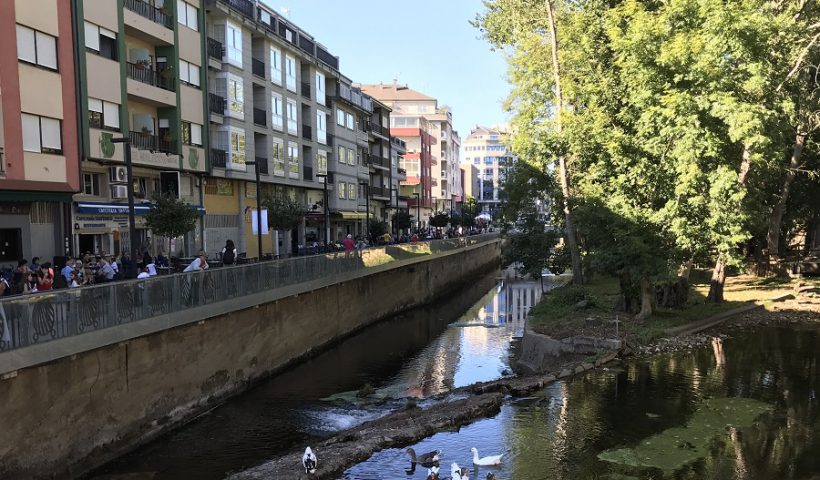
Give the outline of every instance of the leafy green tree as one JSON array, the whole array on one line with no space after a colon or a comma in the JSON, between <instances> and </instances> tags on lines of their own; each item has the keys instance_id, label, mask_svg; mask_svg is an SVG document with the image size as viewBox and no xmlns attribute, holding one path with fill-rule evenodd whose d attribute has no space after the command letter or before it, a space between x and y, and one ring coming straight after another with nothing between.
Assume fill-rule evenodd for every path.
<instances>
[{"instance_id":1,"label":"leafy green tree","mask_svg":"<svg viewBox=\"0 0 820 480\"><path fill-rule=\"evenodd\" d=\"M450 221L450 215L445 212L437 212L429 219L429 224L434 227L440 228L447 227Z\"/></svg>"},{"instance_id":2,"label":"leafy green tree","mask_svg":"<svg viewBox=\"0 0 820 480\"><path fill-rule=\"evenodd\" d=\"M460 225L466 228L470 228L476 225L476 218L480 212L478 203L474 197L467 197L463 203L460 218Z\"/></svg>"},{"instance_id":3,"label":"leafy green tree","mask_svg":"<svg viewBox=\"0 0 820 480\"><path fill-rule=\"evenodd\" d=\"M410 215L407 211L399 210L398 212L393 214L391 218L393 225L397 225L398 229L409 230L413 224L414 216Z\"/></svg>"},{"instance_id":4,"label":"leafy green tree","mask_svg":"<svg viewBox=\"0 0 820 480\"><path fill-rule=\"evenodd\" d=\"M383 235L387 232L387 223L383 221L377 219L371 218L368 227L368 232L371 237L379 237Z\"/></svg>"},{"instance_id":5,"label":"leafy green tree","mask_svg":"<svg viewBox=\"0 0 820 480\"><path fill-rule=\"evenodd\" d=\"M270 195L263 198L261 202L262 207L267 209L268 213L268 221L269 227L275 230L282 230L287 231L297 228L307 212L306 207L296 200L286 195Z\"/></svg>"},{"instance_id":6,"label":"leafy green tree","mask_svg":"<svg viewBox=\"0 0 820 480\"><path fill-rule=\"evenodd\" d=\"M184 235L194 229L198 218L199 214L196 208L179 199L175 195L168 193L164 194L158 193L152 197L152 205L146 217L146 226L156 235L164 236L168 239L168 251L171 255L171 239Z\"/></svg>"}]
</instances>

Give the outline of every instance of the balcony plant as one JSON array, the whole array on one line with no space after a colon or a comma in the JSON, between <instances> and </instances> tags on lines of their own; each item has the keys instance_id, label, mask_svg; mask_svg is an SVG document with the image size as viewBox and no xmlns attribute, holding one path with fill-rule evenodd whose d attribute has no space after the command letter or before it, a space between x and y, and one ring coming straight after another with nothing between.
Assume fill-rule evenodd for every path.
<instances>
[{"instance_id":1,"label":"balcony plant","mask_svg":"<svg viewBox=\"0 0 820 480\"><path fill-rule=\"evenodd\" d=\"M139 60L135 63L135 67L140 70L148 69L150 65L149 61L144 59L143 60Z\"/></svg>"}]
</instances>

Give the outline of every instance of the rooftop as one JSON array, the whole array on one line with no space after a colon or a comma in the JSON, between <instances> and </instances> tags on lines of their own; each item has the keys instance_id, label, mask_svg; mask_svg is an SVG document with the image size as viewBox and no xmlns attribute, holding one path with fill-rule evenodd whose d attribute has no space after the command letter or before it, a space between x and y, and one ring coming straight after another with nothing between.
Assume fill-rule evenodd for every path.
<instances>
[{"instance_id":1,"label":"rooftop","mask_svg":"<svg viewBox=\"0 0 820 480\"><path fill-rule=\"evenodd\" d=\"M436 101L436 99L409 88L407 85L400 85L396 83L390 84L366 84L356 85L365 93L382 101Z\"/></svg>"}]
</instances>

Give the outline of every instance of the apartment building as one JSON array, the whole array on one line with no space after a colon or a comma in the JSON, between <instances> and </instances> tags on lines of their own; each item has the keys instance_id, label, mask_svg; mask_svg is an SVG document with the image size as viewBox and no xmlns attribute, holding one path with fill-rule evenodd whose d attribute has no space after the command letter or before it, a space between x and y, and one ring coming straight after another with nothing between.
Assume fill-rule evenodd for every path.
<instances>
[{"instance_id":1,"label":"apartment building","mask_svg":"<svg viewBox=\"0 0 820 480\"><path fill-rule=\"evenodd\" d=\"M370 195L369 202L369 218L387 223L390 231L394 230L392 223L392 216L398 209L407 209L407 200L400 195L400 182L406 179L406 173L399 165L406 152L406 146L401 139L391 136L390 127L391 109L377 100L373 100L373 111L371 116L367 118L363 128L368 132L369 148L367 155L367 161L370 171L367 191Z\"/></svg>"},{"instance_id":2,"label":"apartment building","mask_svg":"<svg viewBox=\"0 0 820 480\"><path fill-rule=\"evenodd\" d=\"M460 178L460 170L459 153L461 142L457 131L453 130L451 108L446 106L439 107L434 105L434 112L425 115L432 127L432 134L437 139L432 148L434 161L439 162L432 170L433 178L432 197L434 211L441 212L447 212L456 210L456 206L462 201L462 190Z\"/></svg>"},{"instance_id":3,"label":"apartment building","mask_svg":"<svg viewBox=\"0 0 820 480\"><path fill-rule=\"evenodd\" d=\"M72 3L77 21L78 108L80 123L81 176L80 191L73 199L74 250L78 252L119 252L128 250L130 235L128 224L127 189L132 187L135 200L136 233L140 243L157 253L168 248L168 239L152 236L145 226L145 216L150 209L152 196L158 192L171 192L203 212L203 183L208 167L205 147L208 143L204 20L202 0L80 0ZM184 237L171 242L171 255L186 255L202 247L203 223L201 219L197 228ZM133 172L133 185L127 185L125 165L126 149L130 149ZM127 139L127 143L114 143L115 139Z\"/></svg>"},{"instance_id":4,"label":"apartment building","mask_svg":"<svg viewBox=\"0 0 820 480\"><path fill-rule=\"evenodd\" d=\"M438 157L433 155L432 149L438 142L435 132L435 126L426 118L436 112L437 100L405 86L394 84L360 85L362 91L392 109L390 120L390 134L405 142L406 152L399 167L406 171L406 179L400 183L400 196L407 198L407 206L413 217L418 206L421 224L426 223L434 211L433 188L437 188L436 192L440 191L440 170Z\"/></svg>"},{"instance_id":5,"label":"apartment building","mask_svg":"<svg viewBox=\"0 0 820 480\"><path fill-rule=\"evenodd\" d=\"M25 0L5 0L0 3L0 265L7 265L21 258L41 257L41 261L52 261L53 257L70 252L72 194L80 188L77 131L74 50L71 9L69 2L54 0L31 1Z\"/></svg>"},{"instance_id":6,"label":"apartment building","mask_svg":"<svg viewBox=\"0 0 820 480\"><path fill-rule=\"evenodd\" d=\"M476 199L482 212L492 214L500 207L503 182L507 167L513 164L518 159L506 145L506 134L501 128L477 126L464 141L464 157L463 168L465 172L465 192Z\"/></svg>"}]
</instances>

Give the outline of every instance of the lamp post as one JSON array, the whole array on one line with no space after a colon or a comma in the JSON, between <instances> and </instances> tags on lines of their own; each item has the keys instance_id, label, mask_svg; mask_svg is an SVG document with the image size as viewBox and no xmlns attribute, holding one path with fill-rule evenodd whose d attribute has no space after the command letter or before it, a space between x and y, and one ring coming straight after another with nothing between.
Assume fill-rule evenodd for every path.
<instances>
[{"instance_id":1,"label":"lamp post","mask_svg":"<svg viewBox=\"0 0 820 480\"><path fill-rule=\"evenodd\" d=\"M420 195L418 192L414 192L412 196L416 197L417 220L417 224L416 233L419 233L421 224L420 217Z\"/></svg>"},{"instance_id":2,"label":"lamp post","mask_svg":"<svg viewBox=\"0 0 820 480\"><path fill-rule=\"evenodd\" d=\"M131 259L129 270L126 274L129 278L136 278L136 273L137 259L139 247L136 230L134 211L133 180L133 172L131 155L130 138L126 137L112 138L112 143L123 143L125 151L126 181L128 185L127 191L129 231L130 251Z\"/></svg>"},{"instance_id":3,"label":"lamp post","mask_svg":"<svg viewBox=\"0 0 820 480\"><path fill-rule=\"evenodd\" d=\"M246 165L250 165L255 167L255 180L256 192L257 214L257 232L258 254L259 261L262 261L262 229L261 202L260 179L260 166L258 161L246 162Z\"/></svg>"},{"instance_id":4,"label":"lamp post","mask_svg":"<svg viewBox=\"0 0 820 480\"><path fill-rule=\"evenodd\" d=\"M324 210L323 235L323 239L325 246L325 250L327 249L327 245L329 240L329 213L327 180L328 174L326 173L317 173L316 176L322 178L323 178L323 204Z\"/></svg>"},{"instance_id":5,"label":"lamp post","mask_svg":"<svg viewBox=\"0 0 820 480\"><path fill-rule=\"evenodd\" d=\"M369 224L370 218L369 197L370 193L369 192L369 182L360 182L360 185L364 187L364 192L366 199L366 215L365 234L365 238L369 240Z\"/></svg>"}]
</instances>

